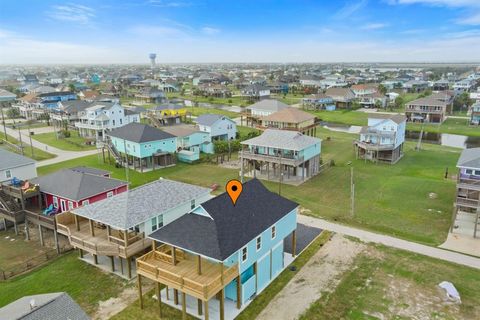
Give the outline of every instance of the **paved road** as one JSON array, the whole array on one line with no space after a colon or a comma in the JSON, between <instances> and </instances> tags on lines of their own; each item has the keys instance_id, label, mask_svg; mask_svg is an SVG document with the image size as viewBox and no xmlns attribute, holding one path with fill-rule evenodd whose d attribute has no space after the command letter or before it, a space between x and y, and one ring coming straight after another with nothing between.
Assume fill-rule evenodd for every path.
<instances>
[{"instance_id":1,"label":"paved road","mask_svg":"<svg viewBox=\"0 0 480 320\"><path fill-rule=\"evenodd\" d=\"M363 241L378 243L388 246L409 251L420 254L439 259L475 268L480 269L480 258L477 258L459 253L454 252L400 239L359 229L354 228L331 222L321 219L300 215L298 217L298 222L310 226L312 226L350 236L356 237Z\"/></svg>"},{"instance_id":2,"label":"paved road","mask_svg":"<svg viewBox=\"0 0 480 320\"><path fill-rule=\"evenodd\" d=\"M95 150L79 151L70 151L62 150L46 144L40 142L34 139L34 136L32 136L32 143L34 147L45 151L55 155L55 158L45 160L37 162L37 167L40 167L73 159L89 155L95 154L99 151ZM21 130L22 143L30 144L28 130ZM7 134L19 140L19 135L18 131L10 128L6 128ZM45 129L37 128L38 129L33 129L33 131L37 130L39 133L45 131Z\"/></svg>"}]
</instances>

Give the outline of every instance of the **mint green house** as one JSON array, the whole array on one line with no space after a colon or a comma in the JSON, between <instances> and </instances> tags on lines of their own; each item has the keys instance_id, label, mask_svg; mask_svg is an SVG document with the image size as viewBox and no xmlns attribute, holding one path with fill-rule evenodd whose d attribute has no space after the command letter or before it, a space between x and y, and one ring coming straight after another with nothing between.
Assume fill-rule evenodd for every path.
<instances>
[{"instance_id":1,"label":"mint green house","mask_svg":"<svg viewBox=\"0 0 480 320\"><path fill-rule=\"evenodd\" d=\"M167 126L162 130L177 137L177 152L178 160L182 162L192 163L200 158L200 152L211 154L214 154L214 146L210 139L212 139L210 133L206 132L200 131L198 127L196 126L185 124L171 126Z\"/></svg>"},{"instance_id":2,"label":"mint green house","mask_svg":"<svg viewBox=\"0 0 480 320\"><path fill-rule=\"evenodd\" d=\"M175 165L176 161L177 143L177 137L169 133L148 125L134 122L113 130L107 133L109 147L114 153L119 155L123 161L128 162L129 167L142 172Z\"/></svg>"}]
</instances>

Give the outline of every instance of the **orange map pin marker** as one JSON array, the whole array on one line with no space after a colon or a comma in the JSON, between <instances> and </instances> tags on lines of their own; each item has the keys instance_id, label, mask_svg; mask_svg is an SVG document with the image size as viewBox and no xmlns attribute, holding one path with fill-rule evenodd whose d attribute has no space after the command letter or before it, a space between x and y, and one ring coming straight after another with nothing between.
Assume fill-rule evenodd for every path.
<instances>
[{"instance_id":1,"label":"orange map pin marker","mask_svg":"<svg viewBox=\"0 0 480 320\"><path fill-rule=\"evenodd\" d=\"M234 206L235 206L236 202L240 195L243 189L243 186L241 182L235 179L229 180L226 186L226 190L228 194L231 199Z\"/></svg>"}]
</instances>

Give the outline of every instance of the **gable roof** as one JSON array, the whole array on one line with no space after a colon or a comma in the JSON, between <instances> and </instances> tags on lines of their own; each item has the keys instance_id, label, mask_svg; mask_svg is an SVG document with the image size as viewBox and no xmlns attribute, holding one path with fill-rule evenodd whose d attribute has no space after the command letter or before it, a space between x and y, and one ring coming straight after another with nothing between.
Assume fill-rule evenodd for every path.
<instances>
[{"instance_id":1,"label":"gable roof","mask_svg":"<svg viewBox=\"0 0 480 320\"><path fill-rule=\"evenodd\" d=\"M272 129L266 129L260 136L240 142L244 145L250 145L268 147L274 148L291 150L298 151L302 150L310 146L321 142L320 138L316 138L304 135L300 132L284 130Z\"/></svg>"},{"instance_id":2,"label":"gable roof","mask_svg":"<svg viewBox=\"0 0 480 320\"><path fill-rule=\"evenodd\" d=\"M176 137L174 135L148 125L135 122L133 122L118 128L117 128L107 133L108 136L110 136L126 140L132 142L140 143L167 139Z\"/></svg>"},{"instance_id":3,"label":"gable roof","mask_svg":"<svg viewBox=\"0 0 480 320\"><path fill-rule=\"evenodd\" d=\"M186 202L195 199L200 196L210 193L210 189L189 184L161 178L155 181L127 191L89 205L71 210L74 214L103 223L115 228L126 230L139 224L153 217L157 216Z\"/></svg>"},{"instance_id":4,"label":"gable roof","mask_svg":"<svg viewBox=\"0 0 480 320\"><path fill-rule=\"evenodd\" d=\"M327 96L331 96L332 98L341 97L349 99L351 99L355 98L355 94L354 93L350 88L332 87L330 88L328 88L325 93Z\"/></svg>"},{"instance_id":5,"label":"gable roof","mask_svg":"<svg viewBox=\"0 0 480 320\"><path fill-rule=\"evenodd\" d=\"M247 107L247 110L257 109L258 110L262 110L273 111L273 112L281 110L290 106L280 101L273 99L265 99L258 102Z\"/></svg>"},{"instance_id":6,"label":"gable roof","mask_svg":"<svg viewBox=\"0 0 480 320\"><path fill-rule=\"evenodd\" d=\"M430 106L439 106L444 107L448 105L448 103L439 99L435 96L427 96L429 97L420 98L406 103L406 105L411 105Z\"/></svg>"},{"instance_id":7,"label":"gable roof","mask_svg":"<svg viewBox=\"0 0 480 320\"><path fill-rule=\"evenodd\" d=\"M225 260L257 236L269 228L293 210L298 207L298 204L266 189L259 180L254 179L244 183L242 192L234 207L227 193L222 194L205 202L201 206L209 216L193 213L187 214L174 221L151 234L150 238L166 243L221 261Z\"/></svg>"},{"instance_id":8,"label":"gable roof","mask_svg":"<svg viewBox=\"0 0 480 320\"><path fill-rule=\"evenodd\" d=\"M375 119L389 119L393 121L398 124L405 122L406 122L407 119L405 115L401 114L393 114L371 113L367 116L370 118Z\"/></svg>"},{"instance_id":9,"label":"gable roof","mask_svg":"<svg viewBox=\"0 0 480 320\"><path fill-rule=\"evenodd\" d=\"M463 150L457 163L457 167L458 167L475 168L473 169L479 168L480 170L480 148L469 148L471 149L467 149Z\"/></svg>"},{"instance_id":10,"label":"gable roof","mask_svg":"<svg viewBox=\"0 0 480 320\"><path fill-rule=\"evenodd\" d=\"M171 126L166 126L162 129L166 132L169 133L178 137L185 137L197 132L201 132L197 126L186 124L180 124Z\"/></svg>"},{"instance_id":11,"label":"gable roof","mask_svg":"<svg viewBox=\"0 0 480 320\"><path fill-rule=\"evenodd\" d=\"M0 170L4 170L12 168L18 167L35 163L35 160L29 158L0 148Z\"/></svg>"},{"instance_id":12,"label":"gable roof","mask_svg":"<svg viewBox=\"0 0 480 320\"><path fill-rule=\"evenodd\" d=\"M214 114L202 114L196 118L196 122L201 125L210 126L220 119L225 119L233 122L234 121L224 115Z\"/></svg>"},{"instance_id":13,"label":"gable roof","mask_svg":"<svg viewBox=\"0 0 480 320\"><path fill-rule=\"evenodd\" d=\"M293 107L287 107L262 118L262 120L280 122L295 123L299 123L315 119L316 117L311 114Z\"/></svg>"},{"instance_id":14,"label":"gable roof","mask_svg":"<svg viewBox=\"0 0 480 320\"><path fill-rule=\"evenodd\" d=\"M76 166L78 167L73 167L69 169L78 172L96 175L103 176L108 175L112 172L108 171L90 167L82 166Z\"/></svg>"},{"instance_id":15,"label":"gable roof","mask_svg":"<svg viewBox=\"0 0 480 320\"><path fill-rule=\"evenodd\" d=\"M63 292L51 293L27 296L25 296L15 301L0 309L0 319L11 319L34 320L38 319L61 320L69 319L72 320L86 320L90 319L86 313L81 308L67 293ZM30 304L31 300L35 302L36 307L32 309Z\"/></svg>"},{"instance_id":16,"label":"gable roof","mask_svg":"<svg viewBox=\"0 0 480 320\"><path fill-rule=\"evenodd\" d=\"M85 199L128 184L126 181L119 180L92 174L76 171L69 169L64 169L50 174L32 179L32 182L40 185L41 192L59 196L70 200L77 201Z\"/></svg>"}]
</instances>

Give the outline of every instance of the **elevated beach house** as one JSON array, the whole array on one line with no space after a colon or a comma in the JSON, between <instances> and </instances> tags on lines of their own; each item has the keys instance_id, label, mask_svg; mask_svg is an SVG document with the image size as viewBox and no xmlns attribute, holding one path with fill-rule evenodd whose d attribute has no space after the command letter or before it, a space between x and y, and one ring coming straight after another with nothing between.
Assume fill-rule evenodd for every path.
<instances>
[{"instance_id":1,"label":"elevated beach house","mask_svg":"<svg viewBox=\"0 0 480 320\"><path fill-rule=\"evenodd\" d=\"M211 141L222 140L231 140L236 138L237 129L235 121L223 115L213 114L204 114L197 117L196 121L200 131L210 133Z\"/></svg>"},{"instance_id":2,"label":"elevated beach house","mask_svg":"<svg viewBox=\"0 0 480 320\"><path fill-rule=\"evenodd\" d=\"M290 106L278 100L272 99L265 99L251 105L245 108L246 112L241 116L241 124L243 125L244 118L245 116L246 126L254 127L261 123L260 118L271 115L273 113L277 112L281 110L289 107Z\"/></svg>"},{"instance_id":3,"label":"elevated beach house","mask_svg":"<svg viewBox=\"0 0 480 320\"><path fill-rule=\"evenodd\" d=\"M359 139L355 141L356 157L362 159L375 161L376 162L381 161L393 164L397 162L403 155L403 146L405 141L406 119L405 115L395 114L370 114L368 120L368 126L362 127Z\"/></svg>"},{"instance_id":4,"label":"elevated beach house","mask_svg":"<svg viewBox=\"0 0 480 320\"><path fill-rule=\"evenodd\" d=\"M409 102L405 104L405 114L407 118L407 121L414 122L439 123L443 123L447 116L452 110L453 96L448 91L436 93L429 96L417 99Z\"/></svg>"},{"instance_id":5,"label":"elevated beach house","mask_svg":"<svg viewBox=\"0 0 480 320\"><path fill-rule=\"evenodd\" d=\"M177 137L169 133L145 124L135 122L108 132L108 151L115 159L117 163L126 164L130 167L141 172L148 170L153 170L165 167L176 165Z\"/></svg>"},{"instance_id":6,"label":"elevated beach house","mask_svg":"<svg viewBox=\"0 0 480 320\"><path fill-rule=\"evenodd\" d=\"M474 125L476 126L480 125L480 102L477 102L471 106L471 112L470 125Z\"/></svg>"},{"instance_id":7,"label":"elevated beach house","mask_svg":"<svg viewBox=\"0 0 480 320\"><path fill-rule=\"evenodd\" d=\"M147 278L156 282L158 304L160 311L162 302L178 307L182 303L183 320L189 312L196 317L207 319L215 314L221 319L232 319L240 312L241 308L252 300L269 285L292 260L295 255L298 204L269 191L258 180L254 179L243 184L243 191L234 206L228 195L224 193L197 206L187 214L149 235L153 243L153 250L137 259L137 270L141 309L143 308L142 291L142 279ZM286 237L292 235L292 250L288 254L286 248ZM160 293L161 283L166 287Z\"/></svg>"},{"instance_id":8,"label":"elevated beach house","mask_svg":"<svg viewBox=\"0 0 480 320\"><path fill-rule=\"evenodd\" d=\"M99 263L98 256L109 256L112 270L115 271L115 260L120 263L122 274L123 272L123 260L126 260L127 277L131 278L132 274L131 261L134 256L143 252L146 248L151 246L151 240L146 238L146 236L177 219L210 198L210 189L161 178L155 181L92 204L71 210L56 216L58 232L68 237L71 245L80 251L80 255L89 254L93 259L94 265Z\"/></svg>"},{"instance_id":9,"label":"elevated beach house","mask_svg":"<svg viewBox=\"0 0 480 320\"><path fill-rule=\"evenodd\" d=\"M453 223L451 227L451 232L456 232L471 235L475 238L479 237L480 199L480 148L472 148L463 150L457 164L458 171L457 180L457 188L454 209Z\"/></svg>"},{"instance_id":10,"label":"elevated beach house","mask_svg":"<svg viewBox=\"0 0 480 320\"><path fill-rule=\"evenodd\" d=\"M285 130L296 131L309 136L316 136L317 120L315 116L310 113L300 110L297 108L289 107L260 118L261 124L258 128L263 129L269 128Z\"/></svg>"},{"instance_id":11,"label":"elevated beach house","mask_svg":"<svg viewBox=\"0 0 480 320\"><path fill-rule=\"evenodd\" d=\"M321 143L320 139L304 135L300 132L283 130L270 129L266 129L260 136L241 142L243 146L240 153L241 165L241 176L257 177L261 179L271 180L295 184L299 184L316 175L319 171L320 165Z\"/></svg>"}]
</instances>

